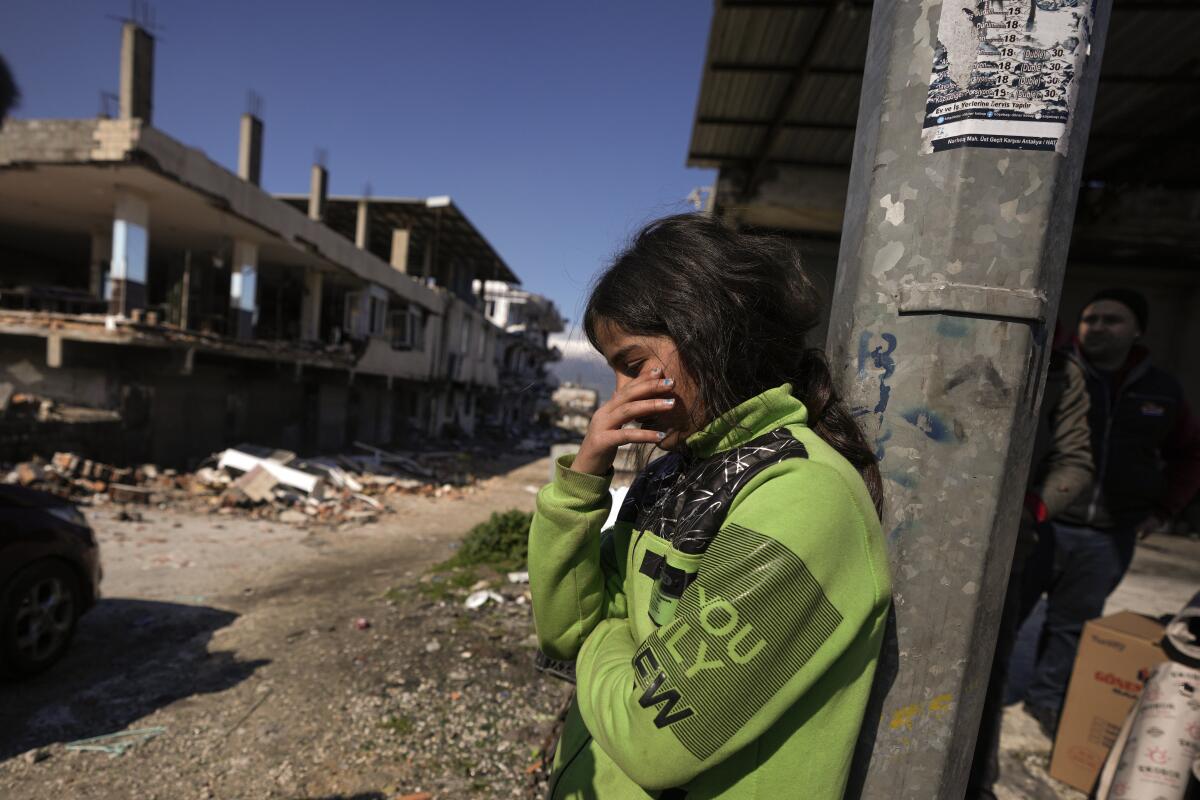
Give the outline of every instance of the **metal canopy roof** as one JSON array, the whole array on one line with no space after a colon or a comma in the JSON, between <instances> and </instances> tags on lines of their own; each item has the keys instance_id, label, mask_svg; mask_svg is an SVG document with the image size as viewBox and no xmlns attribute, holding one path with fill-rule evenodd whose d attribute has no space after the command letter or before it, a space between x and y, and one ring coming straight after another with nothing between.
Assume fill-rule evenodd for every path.
<instances>
[{"instance_id":1,"label":"metal canopy roof","mask_svg":"<svg viewBox=\"0 0 1200 800\"><path fill-rule=\"evenodd\" d=\"M717 0L687 162L688 166L736 169L744 175L742 195L751 195L773 164L849 169L871 18L871 3L864 0ZM1196 29L1200 22L1200 3L1195 0L1114 0L1084 172L1084 180L1200 188L1200 160L1195 153L1196 126L1200 121L1200 59L1196 55Z\"/></svg>"},{"instance_id":2,"label":"metal canopy roof","mask_svg":"<svg viewBox=\"0 0 1200 800\"><path fill-rule=\"evenodd\" d=\"M439 260L447 263L457 260L474 265L475 277L519 284L520 280L481 233L448 197L422 198L395 198L336 196L327 199L324 223L353 242L355 235L359 202L366 200L368 210L368 240L366 249L386 261L390 259L393 229L406 229L410 231L410 249L421 252L434 243ZM308 195L284 195L278 198L305 211L308 207Z\"/></svg>"}]
</instances>

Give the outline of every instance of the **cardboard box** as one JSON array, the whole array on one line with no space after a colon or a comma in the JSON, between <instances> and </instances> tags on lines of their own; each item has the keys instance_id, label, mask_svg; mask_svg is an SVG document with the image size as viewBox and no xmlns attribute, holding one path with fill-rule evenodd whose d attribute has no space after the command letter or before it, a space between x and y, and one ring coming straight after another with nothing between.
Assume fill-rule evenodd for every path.
<instances>
[{"instance_id":1,"label":"cardboard box","mask_svg":"<svg viewBox=\"0 0 1200 800\"><path fill-rule=\"evenodd\" d=\"M1049 770L1051 776L1084 792L1091 791L1125 719L1132 708L1152 668L1167 659L1160 644L1165 628L1155 620L1127 611L1087 622L1083 630L1055 742Z\"/></svg>"}]
</instances>

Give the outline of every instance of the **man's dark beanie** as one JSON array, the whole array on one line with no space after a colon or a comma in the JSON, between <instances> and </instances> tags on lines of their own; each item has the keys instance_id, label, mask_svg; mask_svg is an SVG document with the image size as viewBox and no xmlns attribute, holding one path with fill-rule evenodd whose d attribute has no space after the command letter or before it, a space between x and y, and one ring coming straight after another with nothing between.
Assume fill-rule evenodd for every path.
<instances>
[{"instance_id":1,"label":"man's dark beanie","mask_svg":"<svg viewBox=\"0 0 1200 800\"><path fill-rule=\"evenodd\" d=\"M1127 306L1136 318L1140 331L1145 333L1148 325L1149 309L1148 301L1141 293L1131 289L1115 288L1109 288L1098 292L1088 301L1087 305L1102 300L1109 300L1119 302Z\"/></svg>"}]
</instances>

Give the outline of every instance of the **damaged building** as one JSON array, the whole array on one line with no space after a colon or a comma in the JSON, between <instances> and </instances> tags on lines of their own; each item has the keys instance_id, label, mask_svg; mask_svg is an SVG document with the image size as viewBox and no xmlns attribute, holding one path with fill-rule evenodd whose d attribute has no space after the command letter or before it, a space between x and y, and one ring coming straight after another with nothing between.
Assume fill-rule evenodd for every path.
<instances>
[{"instance_id":1,"label":"damaged building","mask_svg":"<svg viewBox=\"0 0 1200 800\"><path fill-rule=\"evenodd\" d=\"M519 279L449 197L409 199L329 198L326 167L313 164L309 196L274 196L260 187L264 123L252 114L243 115L236 173L152 126L153 37L135 23L125 23L122 41L120 111L118 119L9 120L0 131L0 354L4 368L0 381L0 460L65 449L102 455L107 462L181 464L246 439L304 453L336 451L354 442L403 442L451 432L473 435L486 410L500 406L510 333L487 319L481 285L495 280L514 286Z\"/></svg>"},{"instance_id":2,"label":"damaged building","mask_svg":"<svg viewBox=\"0 0 1200 800\"><path fill-rule=\"evenodd\" d=\"M561 350L549 344L549 336L564 331L566 322L553 302L543 296L526 291L513 284L495 280L477 281L473 284L474 291L483 295L485 317L504 332L500 342L501 391L486 408L486 420L494 426L511 427L533 419L549 424L555 413L552 395L558 384L558 380L547 372L547 365L562 358Z\"/></svg>"}]
</instances>

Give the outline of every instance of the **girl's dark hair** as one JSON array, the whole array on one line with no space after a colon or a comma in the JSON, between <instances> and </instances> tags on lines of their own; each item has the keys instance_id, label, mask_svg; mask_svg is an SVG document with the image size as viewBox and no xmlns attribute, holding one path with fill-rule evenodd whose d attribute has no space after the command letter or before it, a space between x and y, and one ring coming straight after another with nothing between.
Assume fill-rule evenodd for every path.
<instances>
[{"instance_id":1,"label":"girl's dark hair","mask_svg":"<svg viewBox=\"0 0 1200 800\"><path fill-rule=\"evenodd\" d=\"M822 303L793 246L784 238L735 231L711 218L695 213L662 218L646 226L595 283L585 311L584 324L589 341L599 349L598 326L604 321L632 335L669 337L676 345L683 366L694 381L703 413L713 420L756 395L787 382L809 411L809 426L860 471L878 510L882 510L882 484L875 454L845 404L837 397L823 351L806 346L805 336L819 321Z\"/></svg>"}]
</instances>

